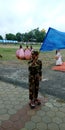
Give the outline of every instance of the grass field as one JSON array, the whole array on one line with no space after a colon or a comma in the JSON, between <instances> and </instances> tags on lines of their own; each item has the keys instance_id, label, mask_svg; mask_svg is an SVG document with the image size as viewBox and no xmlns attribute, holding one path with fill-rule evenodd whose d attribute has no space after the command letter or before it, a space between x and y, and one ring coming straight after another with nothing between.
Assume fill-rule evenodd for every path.
<instances>
[{"instance_id":1,"label":"grass field","mask_svg":"<svg viewBox=\"0 0 65 130\"><path fill-rule=\"evenodd\" d=\"M1 43L0 48L0 53L2 56L2 58L0 58L1 63L3 61L8 61L6 62L10 61L14 61L15 63L15 61L20 64L21 62L21 64L25 64L29 61L23 60L21 60L17 59L16 55L16 51L19 47L19 45L11 45L13 44L9 45L11 44L7 45L2 45ZM39 58L41 59L44 67L48 67L54 65L55 63L55 51L49 51L47 52L40 52ZM42 45L33 45L33 47L35 50L39 50L41 46ZM65 60L65 50L61 50L61 52L64 62ZM23 45L23 48L25 48L25 45Z\"/></svg>"},{"instance_id":2,"label":"grass field","mask_svg":"<svg viewBox=\"0 0 65 130\"><path fill-rule=\"evenodd\" d=\"M19 45L13 45L11 44L7 45L9 44L3 45L1 43L0 48L0 54L4 57L0 60L16 60L17 59L16 56L16 51L19 47ZM37 50L39 50L40 46L41 45L34 45L33 48ZM23 48L27 47L25 46L27 45L23 45Z\"/></svg>"}]
</instances>

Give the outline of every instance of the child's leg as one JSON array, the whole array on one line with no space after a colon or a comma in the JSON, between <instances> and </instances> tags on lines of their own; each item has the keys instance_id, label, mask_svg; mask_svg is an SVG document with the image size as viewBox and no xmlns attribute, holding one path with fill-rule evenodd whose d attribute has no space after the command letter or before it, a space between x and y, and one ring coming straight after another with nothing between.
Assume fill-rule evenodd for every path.
<instances>
[{"instance_id":1,"label":"child's leg","mask_svg":"<svg viewBox=\"0 0 65 130\"><path fill-rule=\"evenodd\" d=\"M41 103L39 99L38 98L39 86L39 81L40 80L36 79L35 86L35 104L40 105Z\"/></svg>"},{"instance_id":2,"label":"child's leg","mask_svg":"<svg viewBox=\"0 0 65 130\"><path fill-rule=\"evenodd\" d=\"M34 91L35 87L35 86L33 78L30 78L29 83L29 97L30 101L29 106L30 104L31 108L35 108L35 104L34 100L35 94L35 89Z\"/></svg>"}]
</instances>

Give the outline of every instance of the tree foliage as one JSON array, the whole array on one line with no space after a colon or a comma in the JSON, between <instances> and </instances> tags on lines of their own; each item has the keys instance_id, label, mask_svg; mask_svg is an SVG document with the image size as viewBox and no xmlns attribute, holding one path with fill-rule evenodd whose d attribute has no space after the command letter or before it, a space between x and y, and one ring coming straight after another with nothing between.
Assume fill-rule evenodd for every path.
<instances>
[{"instance_id":1,"label":"tree foliage","mask_svg":"<svg viewBox=\"0 0 65 130\"><path fill-rule=\"evenodd\" d=\"M28 41L34 42L32 41L38 42L42 42L46 34L45 30L43 31L39 31L39 28L36 28L36 29L29 31L31 32L25 33L23 34L22 41L26 42L25 41L27 42Z\"/></svg>"},{"instance_id":2,"label":"tree foliage","mask_svg":"<svg viewBox=\"0 0 65 130\"><path fill-rule=\"evenodd\" d=\"M9 33L10 34L6 34L5 38L8 40L16 40L16 35Z\"/></svg>"},{"instance_id":3,"label":"tree foliage","mask_svg":"<svg viewBox=\"0 0 65 130\"><path fill-rule=\"evenodd\" d=\"M43 28L40 32L39 28L35 28L37 29L34 29L28 32L20 34L22 33L19 32L15 34L10 33L5 35L5 39L8 40L17 40L18 42L22 42L20 41L25 42L42 42L43 41L46 34L45 30ZM0 36L0 39L2 39L2 36Z\"/></svg>"},{"instance_id":4,"label":"tree foliage","mask_svg":"<svg viewBox=\"0 0 65 130\"><path fill-rule=\"evenodd\" d=\"M3 40L3 38L0 34L0 40Z\"/></svg>"},{"instance_id":5,"label":"tree foliage","mask_svg":"<svg viewBox=\"0 0 65 130\"><path fill-rule=\"evenodd\" d=\"M17 33L16 35L16 39L18 42L22 41L22 34L21 33Z\"/></svg>"}]
</instances>

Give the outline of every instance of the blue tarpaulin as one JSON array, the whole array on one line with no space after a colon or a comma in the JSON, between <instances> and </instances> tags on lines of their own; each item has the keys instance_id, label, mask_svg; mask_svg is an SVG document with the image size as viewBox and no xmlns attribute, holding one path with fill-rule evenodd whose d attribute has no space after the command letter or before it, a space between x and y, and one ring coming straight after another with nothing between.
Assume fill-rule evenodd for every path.
<instances>
[{"instance_id":1,"label":"blue tarpaulin","mask_svg":"<svg viewBox=\"0 0 65 130\"><path fill-rule=\"evenodd\" d=\"M65 49L65 32L62 32L52 28L49 28L44 40L41 46L40 51L50 51L60 49Z\"/></svg>"}]
</instances>

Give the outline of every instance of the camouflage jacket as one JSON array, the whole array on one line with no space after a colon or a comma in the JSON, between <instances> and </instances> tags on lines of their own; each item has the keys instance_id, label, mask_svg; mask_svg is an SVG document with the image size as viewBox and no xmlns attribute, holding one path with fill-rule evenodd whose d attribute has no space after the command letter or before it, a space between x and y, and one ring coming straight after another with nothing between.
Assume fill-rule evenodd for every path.
<instances>
[{"instance_id":1,"label":"camouflage jacket","mask_svg":"<svg viewBox=\"0 0 65 130\"><path fill-rule=\"evenodd\" d=\"M41 60L37 60L34 65L32 65L33 61L34 60L30 60L28 63L28 65L29 75L33 75L34 76L37 74L39 74L40 78L42 75L42 64Z\"/></svg>"}]
</instances>

